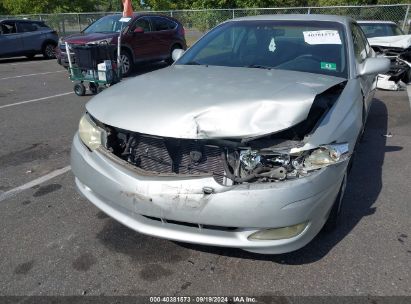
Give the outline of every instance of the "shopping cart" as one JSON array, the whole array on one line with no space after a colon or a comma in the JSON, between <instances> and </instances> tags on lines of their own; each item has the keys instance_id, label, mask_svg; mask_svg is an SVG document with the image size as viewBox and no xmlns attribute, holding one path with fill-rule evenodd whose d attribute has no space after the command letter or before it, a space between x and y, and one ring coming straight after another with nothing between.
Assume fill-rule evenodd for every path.
<instances>
[{"instance_id":1,"label":"shopping cart","mask_svg":"<svg viewBox=\"0 0 411 304\"><path fill-rule=\"evenodd\" d=\"M108 87L120 82L121 78L121 67L117 66L117 60L115 60L115 56L116 46L105 43L103 44L77 45L70 45L66 42L66 51L68 55L70 79L75 83L74 88L75 95L84 96L86 92L86 83L89 89L92 94L96 94ZM70 49L74 52L75 62L73 65L70 53Z\"/></svg>"}]
</instances>

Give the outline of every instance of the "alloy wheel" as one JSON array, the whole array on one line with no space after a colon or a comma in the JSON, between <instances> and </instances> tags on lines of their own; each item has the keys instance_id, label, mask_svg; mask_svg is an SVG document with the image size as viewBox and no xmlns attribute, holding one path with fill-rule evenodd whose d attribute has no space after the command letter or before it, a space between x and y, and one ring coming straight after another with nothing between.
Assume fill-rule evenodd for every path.
<instances>
[{"instance_id":1,"label":"alloy wheel","mask_svg":"<svg viewBox=\"0 0 411 304\"><path fill-rule=\"evenodd\" d=\"M122 54L120 57L122 69L122 74L127 74L130 69L130 65L131 65L129 57L126 55Z\"/></svg>"}]
</instances>

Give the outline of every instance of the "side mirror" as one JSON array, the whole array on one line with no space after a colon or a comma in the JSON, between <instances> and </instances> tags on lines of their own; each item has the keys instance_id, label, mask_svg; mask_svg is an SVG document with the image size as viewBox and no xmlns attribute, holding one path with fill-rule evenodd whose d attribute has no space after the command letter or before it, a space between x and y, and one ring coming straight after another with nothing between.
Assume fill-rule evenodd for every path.
<instances>
[{"instance_id":1,"label":"side mirror","mask_svg":"<svg viewBox=\"0 0 411 304\"><path fill-rule=\"evenodd\" d=\"M141 27L136 27L133 32L136 33L140 33L141 34L145 32L143 28Z\"/></svg>"},{"instance_id":2,"label":"side mirror","mask_svg":"<svg viewBox=\"0 0 411 304\"><path fill-rule=\"evenodd\" d=\"M376 58L368 58L359 66L359 70L358 74L359 76L370 75L374 75L387 72L390 68L390 64L391 64L390 60L387 58L380 57Z\"/></svg>"},{"instance_id":3,"label":"side mirror","mask_svg":"<svg viewBox=\"0 0 411 304\"><path fill-rule=\"evenodd\" d=\"M176 61L181 58L185 51L182 49L175 49L174 51L173 49L172 56L173 61Z\"/></svg>"}]
</instances>

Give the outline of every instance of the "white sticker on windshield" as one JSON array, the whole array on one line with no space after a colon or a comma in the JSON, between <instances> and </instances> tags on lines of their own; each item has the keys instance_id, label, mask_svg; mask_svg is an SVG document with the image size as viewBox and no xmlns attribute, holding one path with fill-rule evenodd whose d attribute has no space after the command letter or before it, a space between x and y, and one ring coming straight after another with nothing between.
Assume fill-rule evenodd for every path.
<instances>
[{"instance_id":1,"label":"white sticker on windshield","mask_svg":"<svg viewBox=\"0 0 411 304\"><path fill-rule=\"evenodd\" d=\"M123 17L118 20L121 22L128 22L132 19L129 17Z\"/></svg>"},{"instance_id":2,"label":"white sticker on windshield","mask_svg":"<svg viewBox=\"0 0 411 304\"><path fill-rule=\"evenodd\" d=\"M269 46L269 50L270 52L274 52L276 49L276 44L274 38L272 38L270 43Z\"/></svg>"},{"instance_id":3,"label":"white sticker on windshield","mask_svg":"<svg viewBox=\"0 0 411 304\"><path fill-rule=\"evenodd\" d=\"M303 31L304 39L305 42L311 45L326 44L342 44L339 34L337 30L320 30L318 31Z\"/></svg>"}]
</instances>

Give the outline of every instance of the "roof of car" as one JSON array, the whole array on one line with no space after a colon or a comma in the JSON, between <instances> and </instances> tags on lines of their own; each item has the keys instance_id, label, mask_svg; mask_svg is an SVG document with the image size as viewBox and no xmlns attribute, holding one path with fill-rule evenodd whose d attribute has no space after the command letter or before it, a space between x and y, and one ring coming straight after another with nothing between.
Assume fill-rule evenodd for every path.
<instances>
[{"instance_id":1,"label":"roof of car","mask_svg":"<svg viewBox=\"0 0 411 304\"><path fill-rule=\"evenodd\" d=\"M6 21L13 22L31 22L40 23L44 23L44 21L40 20L23 19L0 19L0 22Z\"/></svg>"},{"instance_id":2,"label":"roof of car","mask_svg":"<svg viewBox=\"0 0 411 304\"><path fill-rule=\"evenodd\" d=\"M351 17L334 15L310 14L276 14L272 15L265 15L251 16L243 17L232 19L234 21L251 21L256 20L254 21L269 20L284 20L307 21L331 21L345 24L354 21Z\"/></svg>"},{"instance_id":3,"label":"roof of car","mask_svg":"<svg viewBox=\"0 0 411 304\"><path fill-rule=\"evenodd\" d=\"M155 14L147 12L148 13L143 12L139 12L137 13L133 13L132 19L134 20L135 19L138 17L152 16L157 17L162 17L167 18L174 21L179 22L178 20L168 15L165 15L161 13L157 13ZM115 13L117 14L112 14L103 16L103 17L112 16L117 16L122 14L120 13Z\"/></svg>"},{"instance_id":4,"label":"roof of car","mask_svg":"<svg viewBox=\"0 0 411 304\"><path fill-rule=\"evenodd\" d=\"M357 23L362 24L366 23L373 24L396 24L395 22L391 21L382 21L374 20L370 21L366 20L359 20L361 21L357 21Z\"/></svg>"}]
</instances>

